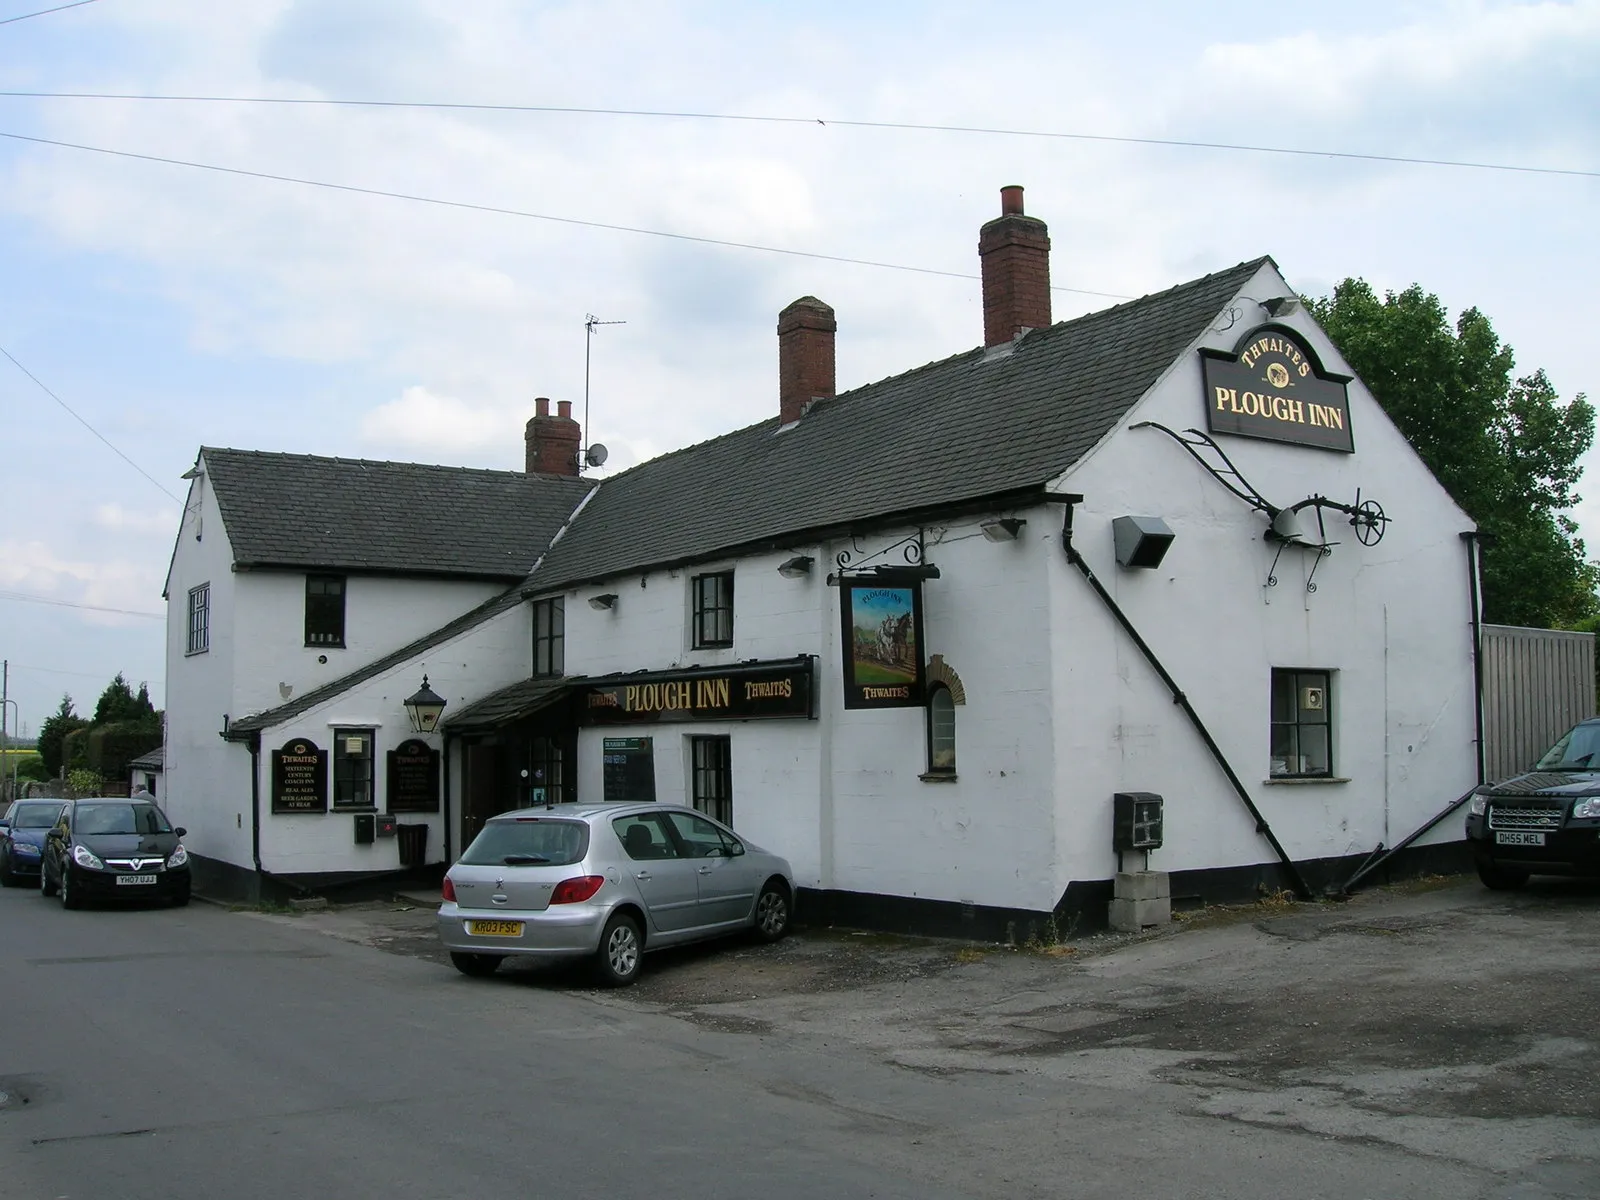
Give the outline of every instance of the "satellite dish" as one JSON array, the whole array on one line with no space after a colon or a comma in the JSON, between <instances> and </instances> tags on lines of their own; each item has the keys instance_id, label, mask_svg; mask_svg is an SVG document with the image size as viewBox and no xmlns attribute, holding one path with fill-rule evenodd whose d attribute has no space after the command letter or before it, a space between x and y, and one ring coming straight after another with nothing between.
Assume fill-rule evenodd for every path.
<instances>
[{"instance_id":1,"label":"satellite dish","mask_svg":"<svg viewBox=\"0 0 1600 1200\"><path fill-rule=\"evenodd\" d=\"M608 457L608 450L603 444L595 443L588 447L585 456L586 465L595 468L603 466Z\"/></svg>"}]
</instances>

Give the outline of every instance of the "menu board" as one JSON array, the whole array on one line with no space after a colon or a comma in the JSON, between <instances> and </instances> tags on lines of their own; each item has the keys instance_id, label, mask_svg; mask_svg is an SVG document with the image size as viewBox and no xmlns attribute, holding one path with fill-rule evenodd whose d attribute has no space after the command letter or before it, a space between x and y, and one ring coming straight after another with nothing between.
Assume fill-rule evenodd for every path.
<instances>
[{"instance_id":1,"label":"menu board","mask_svg":"<svg viewBox=\"0 0 1600 1200\"><path fill-rule=\"evenodd\" d=\"M327 808L328 750L320 748L308 739L294 738L272 754L271 810L276 814L303 813L325 813Z\"/></svg>"},{"instance_id":2,"label":"menu board","mask_svg":"<svg viewBox=\"0 0 1600 1200\"><path fill-rule=\"evenodd\" d=\"M438 812L440 808L440 788L439 753L419 739L409 739L388 753L387 810L391 812Z\"/></svg>"},{"instance_id":3,"label":"menu board","mask_svg":"<svg viewBox=\"0 0 1600 1200\"><path fill-rule=\"evenodd\" d=\"M652 802L656 800L653 758L653 739L649 737L603 739L603 769L604 799L608 802Z\"/></svg>"}]
</instances>

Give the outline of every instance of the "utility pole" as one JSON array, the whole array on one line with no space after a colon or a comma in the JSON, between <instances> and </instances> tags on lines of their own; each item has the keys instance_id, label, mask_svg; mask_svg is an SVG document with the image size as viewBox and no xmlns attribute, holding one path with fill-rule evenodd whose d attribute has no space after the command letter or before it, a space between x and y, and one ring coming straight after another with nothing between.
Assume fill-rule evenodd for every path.
<instances>
[{"instance_id":1,"label":"utility pole","mask_svg":"<svg viewBox=\"0 0 1600 1200\"><path fill-rule=\"evenodd\" d=\"M6 768L10 768L10 788L5 797L11 800L16 799L16 772L10 748L10 736L7 722L9 714L9 697L8 693L9 673L9 660L0 660L0 756L0 784L3 784Z\"/></svg>"}]
</instances>

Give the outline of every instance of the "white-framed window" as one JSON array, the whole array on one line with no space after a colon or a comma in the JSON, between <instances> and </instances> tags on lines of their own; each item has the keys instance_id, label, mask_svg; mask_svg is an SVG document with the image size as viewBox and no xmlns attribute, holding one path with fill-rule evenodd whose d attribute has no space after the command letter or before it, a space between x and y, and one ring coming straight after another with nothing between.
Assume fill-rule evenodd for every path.
<instances>
[{"instance_id":1,"label":"white-framed window","mask_svg":"<svg viewBox=\"0 0 1600 1200\"><path fill-rule=\"evenodd\" d=\"M188 591L186 654L193 655L206 652L209 648L209 581Z\"/></svg>"},{"instance_id":2,"label":"white-framed window","mask_svg":"<svg viewBox=\"0 0 1600 1200\"><path fill-rule=\"evenodd\" d=\"M929 775L954 775L956 771L956 719L954 698L950 688L943 684L934 684L928 693L927 706L927 738L928 752L927 771Z\"/></svg>"},{"instance_id":3,"label":"white-framed window","mask_svg":"<svg viewBox=\"0 0 1600 1200\"><path fill-rule=\"evenodd\" d=\"M1332 698L1331 673L1325 670L1291 669L1274 669L1271 674L1270 775L1275 778L1328 778L1333 776Z\"/></svg>"}]
</instances>

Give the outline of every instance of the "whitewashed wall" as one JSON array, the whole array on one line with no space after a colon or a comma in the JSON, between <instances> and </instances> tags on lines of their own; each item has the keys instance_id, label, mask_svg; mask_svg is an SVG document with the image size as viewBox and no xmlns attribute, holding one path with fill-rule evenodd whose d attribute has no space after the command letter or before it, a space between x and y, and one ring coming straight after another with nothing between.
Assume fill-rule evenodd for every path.
<instances>
[{"instance_id":1,"label":"whitewashed wall","mask_svg":"<svg viewBox=\"0 0 1600 1200\"><path fill-rule=\"evenodd\" d=\"M505 590L506 584L357 575L347 575L345 605L346 647L305 646L305 572L251 571L237 574L236 622L245 635L237 643L234 659L234 715L261 712L346 675L445 624Z\"/></svg>"},{"instance_id":2,"label":"whitewashed wall","mask_svg":"<svg viewBox=\"0 0 1600 1200\"><path fill-rule=\"evenodd\" d=\"M386 809L386 753L416 736L440 750L441 734L419 735L412 731L402 701L416 690L425 671L434 690L448 701L447 713L527 677L531 666L531 627L528 606L520 604L421 656L383 673L277 727L264 731L260 758L262 809L261 865L277 875L399 870L398 838L383 838L368 846L353 843L353 814L332 811L332 738L339 728L374 729L375 777L374 800L380 812ZM272 814L270 810L271 752L296 737L306 737L330 752L330 812L323 814ZM444 861L444 814L396 814L397 822L428 825L426 861ZM458 774L451 779L453 820L458 824L461 801Z\"/></svg>"},{"instance_id":3,"label":"whitewashed wall","mask_svg":"<svg viewBox=\"0 0 1600 1200\"><path fill-rule=\"evenodd\" d=\"M194 853L241 865L250 863L250 796L249 755L243 747L225 743L219 735L229 715L237 715L233 697L234 662L241 638L235 613L238 577L232 571L233 553L207 476L192 479L176 542L167 586L165 808L174 824L186 827L185 842ZM188 593L194 586L210 582L210 649L203 654L187 655Z\"/></svg>"},{"instance_id":4,"label":"whitewashed wall","mask_svg":"<svg viewBox=\"0 0 1600 1200\"><path fill-rule=\"evenodd\" d=\"M1277 587L1264 586L1277 547L1264 541L1265 518L1228 493L1164 433L1128 427L1149 419L1176 429L1206 425L1198 355L1190 352L1104 443L1058 484L1085 497L1075 519L1075 544L1192 701L1285 847L1297 859L1363 853L1404 836L1473 783L1474 703L1467 562L1459 534L1472 525L1432 477L1363 386L1349 387L1353 456L1231 436L1216 439L1265 498L1283 508L1316 492L1349 504L1359 488L1393 519L1381 544L1364 548L1338 514L1329 514L1329 537L1341 544L1316 568L1316 593L1304 590L1314 555L1287 548L1277 564ZM1170 870L1270 862L1273 853L1157 676L1060 552L1051 557L1049 594L1056 642L1056 787L1061 835L1057 883L1111 874L1111 797L1118 790L1153 790L1167 797L1165 845L1152 864ZM1336 783L1268 782L1269 688L1274 666L1332 669ZM1114 561L1111 521L1119 515L1161 515L1177 536L1158 570L1123 570ZM1303 313L1287 319L1335 372L1349 372L1327 339ZM1241 322L1202 344L1228 350L1265 315L1241 297ZM1266 296L1288 291L1276 272L1268 268L1241 295ZM1460 837L1453 825L1429 835L1435 841Z\"/></svg>"}]
</instances>

